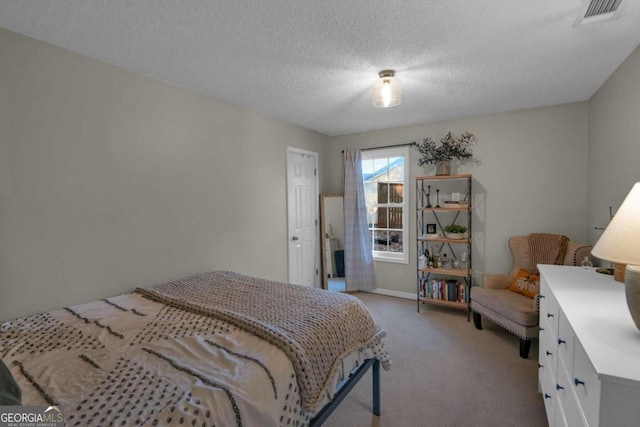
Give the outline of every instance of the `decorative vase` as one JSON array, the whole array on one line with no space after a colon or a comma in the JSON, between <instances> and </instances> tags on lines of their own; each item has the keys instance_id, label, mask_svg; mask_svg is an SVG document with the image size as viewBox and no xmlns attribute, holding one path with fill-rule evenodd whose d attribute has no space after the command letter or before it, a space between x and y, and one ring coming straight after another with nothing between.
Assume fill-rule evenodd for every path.
<instances>
[{"instance_id":1,"label":"decorative vase","mask_svg":"<svg viewBox=\"0 0 640 427\"><path fill-rule=\"evenodd\" d=\"M436 161L435 166L436 164L436 176L447 175L451 175L451 163L450 159L445 161Z\"/></svg>"},{"instance_id":2,"label":"decorative vase","mask_svg":"<svg viewBox=\"0 0 640 427\"><path fill-rule=\"evenodd\" d=\"M625 273L625 286L626 302L632 318L638 330L640 330L640 266L633 266L627 265Z\"/></svg>"}]
</instances>

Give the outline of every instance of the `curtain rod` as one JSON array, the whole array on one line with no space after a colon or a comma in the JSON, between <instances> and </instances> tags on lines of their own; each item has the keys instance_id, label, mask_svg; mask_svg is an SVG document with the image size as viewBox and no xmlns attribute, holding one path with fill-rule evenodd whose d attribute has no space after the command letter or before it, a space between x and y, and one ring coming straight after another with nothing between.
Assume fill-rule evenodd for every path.
<instances>
[{"instance_id":1,"label":"curtain rod","mask_svg":"<svg viewBox=\"0 0 640 427\"><path fill-rule=\"evenodd\" d=\"M417 142L413 141L415 142L390 145L375 147L373 147L361 149L361 151L366 151L380 149L392 148L406 146L415 146ZM345 150L342 150L343 154Z\"/></svg>"}]
</instances>

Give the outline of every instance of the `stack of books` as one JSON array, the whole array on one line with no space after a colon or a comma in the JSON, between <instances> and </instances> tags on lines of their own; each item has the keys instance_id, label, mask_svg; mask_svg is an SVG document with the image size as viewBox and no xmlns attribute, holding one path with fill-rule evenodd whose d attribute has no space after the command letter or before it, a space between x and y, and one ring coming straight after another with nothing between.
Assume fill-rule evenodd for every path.
<instances>
[{"instance_id":1,"label":"stack of books","mask_svg":"<svg viewBox=\"0 0 640 427\"><path fill-rule=\"evenodd\" d=\"M422 279L420 285L420 297L447 301L469 303L465 284L453 279L438 279L426 280Z\"/></svg>"}]
</instances>

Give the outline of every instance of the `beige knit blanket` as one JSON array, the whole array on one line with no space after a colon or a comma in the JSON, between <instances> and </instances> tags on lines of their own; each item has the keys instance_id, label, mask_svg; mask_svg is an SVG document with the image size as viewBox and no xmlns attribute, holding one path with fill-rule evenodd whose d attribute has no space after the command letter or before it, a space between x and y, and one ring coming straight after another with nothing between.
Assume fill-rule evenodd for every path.
<instances>
[{"instance_id":1,"label":"beige knit blanket","mask_svg":"<svg viewBox=\"0 0 640 427\"><path fill-rule=\"evenodd\" d=\"M309 411L316 410L328 388L330 380L340 366L340 361L349 353L360 348L369 347L385 369L390 369L390 359L381 340L387 334L376 326L367 309L361 301L349 295L255 278L232 272L219 271L199 275L147 288L137 288L136 292L162 303L198 313L216 317L242 328L279 347L290 359L296 372L303 408Z\"/></svg>"},{"instance_id":2,"label":"beige knit blanket","mask_svg":"<svg viewBox=\"0 0 640 427\"><path fill-rule=\"evenodd\" d=\"M555 234L541 233L531 233L528 240L529 246L530 268L530 272L538 274L537 264L546 264L559 265L563 264L569 240L567 236Z\"/></svg>"}]
</instances>

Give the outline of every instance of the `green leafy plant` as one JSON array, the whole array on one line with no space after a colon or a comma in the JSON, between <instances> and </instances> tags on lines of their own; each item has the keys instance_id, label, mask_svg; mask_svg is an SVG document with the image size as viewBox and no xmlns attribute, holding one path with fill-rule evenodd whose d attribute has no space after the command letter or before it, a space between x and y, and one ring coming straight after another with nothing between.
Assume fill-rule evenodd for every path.
<instances>
[{"instance_id":1,"label":"green leafy plant","mask_svg":"<svg viewBox=\"0 0 640 427\"><path fill-rule=\"evenodd\" d=\"M455 224L451 224L443 227L443 231L446 233L464 233L467 231L467 227L461 225Z\"/></svg>"},{"instance_id":2,"label":"green leafy plant","mask_svg":"<svg viewBox=\"0 0 640 427\"><path fill-rule=\"evenodd\" d=\"M454 159L463 162L473 159L473 148L478 138L470 132L464 132L458 137L454 137L450 131L437 143L430 137L424 138L422 142L415 145L420 154L418 161L418 166L433 164L440 161L450 161Z\"/></svg>"}]
</instances>

